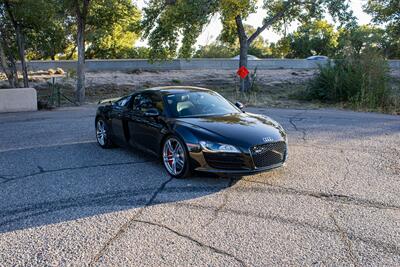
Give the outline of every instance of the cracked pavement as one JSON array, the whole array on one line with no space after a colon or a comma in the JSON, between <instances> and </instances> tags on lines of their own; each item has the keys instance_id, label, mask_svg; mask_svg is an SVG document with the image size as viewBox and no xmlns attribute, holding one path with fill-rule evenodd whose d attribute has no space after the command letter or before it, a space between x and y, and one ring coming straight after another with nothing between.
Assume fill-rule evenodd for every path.
<instances>
[{"instance_id":1,"label":"cracked pavement","mask_svg":"<svg viewBox=\"0 0 400 267\"><path fill-rule=\"evenodd\" d=\"M271 109L249 108L251 112L265 114L280 122L289 133L289 160L286 167L266 173L237 178L232 177L224 178L198 174L191 179L179 180L168 177L157 159L138 151L120 149L103 150L96 145L94 135L94 105L39 112L0 114L0 266L267 266L272 265L399 266L400 260L400 116L323 109L315 110Z\"/></svg>"}]
</instances>

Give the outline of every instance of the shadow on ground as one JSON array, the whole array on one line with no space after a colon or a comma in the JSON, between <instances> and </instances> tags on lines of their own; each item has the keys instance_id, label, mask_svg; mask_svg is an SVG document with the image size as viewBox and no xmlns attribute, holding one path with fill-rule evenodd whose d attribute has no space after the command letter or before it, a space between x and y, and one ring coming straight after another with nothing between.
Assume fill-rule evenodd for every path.
<instances>
[{"instance_id":1,"label":"shadow on ground","mask_svg":"<svg viewBox=\"0 0 400 267\"><path fill-rule=\"evenodd\" d=\"M129 149L121 149L103 150L94 143L82 143L84 144L60 145L31 149L2 152L2 157L6 159L1 165L2 169L0 176L0 208L0 233L24 229L63 222L101 214L132 209L138 209L155 204L183 201L207 196L225 189L235 183L235 179L225 178L197 173L192 178L180 180L170 178L163 169L161 162L157 159ZM25 162L24 167L17 170L12 168L21 161ZM156 198L162 191L163 196L160 200Z\"/></svg>"}]
</instances>

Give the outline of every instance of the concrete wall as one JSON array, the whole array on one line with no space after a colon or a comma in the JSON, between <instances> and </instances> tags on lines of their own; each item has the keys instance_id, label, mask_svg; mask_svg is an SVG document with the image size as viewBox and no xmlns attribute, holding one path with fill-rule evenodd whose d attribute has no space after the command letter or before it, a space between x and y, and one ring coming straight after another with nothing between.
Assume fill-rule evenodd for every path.
<instances>
[{"instance_id":1,"label":"concrete wall","mask_svg":"<svg viewBox=\"0 0 400 267\"><path fill-rule=\"evenodd\" d=\"M194 59L190 60L180 59L163 62L150 63L146 60L136 59L129 59L125 60L86 60L86 69L89 71L103 71L107 70L126 71L138 69L145 70L185 70L208 69L219 69L236 70L238 67L238 60L224 59ZM316 68L318 64L325 64L327 61L312 61L301 59L265 59L261 60L253 60L249 61L249 68L253 70L256 66L259 69L309 69ZM76 69L76 61L71 61L61 60L59 61L32 61L28 62L28 66L29 70L42 70L55 69L59 67L65 70ZM389 64L391 68L400 69L400 60L390 60Z\"/></svg>"},{"instance_id":2,"label":"concrete wall","mask_svg":"<svg viewBox=\"0 0 400 267\"><path fill-rule=\"evenodd\" d=\"M33 111L37 111L37 91L33 88L14 88L10 89L0 89L0 113L5 112Z\"/></svg>"},{"instance_id":3,"label":"concrete wall","mask_svg":"<svg viewBox=\"0 0 400 267\"><path fill-rule=\"evenodd\" d=\"M395 69L400 69L400 60L389 60L389 64L390 68Z\"/></svg>"}]
</instances>

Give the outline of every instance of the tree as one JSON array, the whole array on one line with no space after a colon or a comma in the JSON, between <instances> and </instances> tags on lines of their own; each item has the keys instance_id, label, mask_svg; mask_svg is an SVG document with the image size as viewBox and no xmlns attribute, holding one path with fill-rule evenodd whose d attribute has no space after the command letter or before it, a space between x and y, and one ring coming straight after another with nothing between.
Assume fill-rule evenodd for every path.
<instances>
[{"instance_id":1,"label":"tree","mask_svg":"<svg viewBox=\"0 0 400 267\"><path fill-rule=\"evenodd\" d=\"M139 30L141 16L140 12L131 0L97 0L93 1L87 23L87 49L86 54L87 58L109 58L113 59L118 58L127 58L133 48L136 41L140 36Z\"/></svg>"},{"instance_id":2,"label":"tree","mask_svg":"<svg viewBox=\"0 0 400 267\"><path fill-rule=\"evenodd\" d=\"M237 39L225 39L222 34L217 37L216 41L215 41L208 45L202 46L198 49L194 55L194 57L211 58L229 58L237 55L240 51L240 45ZM259 35L254 42L250 45L249 50L249 54L253 55L260 58L264 58L271 55L271 51L269 47L268 42ZM253 34L256 30L253 26L245 24L244 23L244 27L247 34Z\"/></svg>"},{"instance_id":3,"label":"tree","mask_svg":"<svg viewBox=\"0 0 400 267\"><path fill-rule=\"evenodd\" d=\"M8 21L4 4L0 4L0 63L1 69L5 74L7 78L11 88L15 88L18 87L18 79L16 66L15 61L15 54L13 50L13 36L10 30L12 27Z\"/></svg>"},{"instance_id":4,"label":"tree","mask_svg":"<svg viewBox=\"0 0 400 267\"><path fill-rule=\"evenodd\" d=\"M147 37L153 59L166 59L175 57L179 48L178 56L189 57L193 52L193 48L198 36L213 15L219 14L223 25L222 39L231 42L238 39L240 46L240 57L239 66L247 66L247 57L249 48L259 35L269 27L279 31L283 24L288 24L295 21L303 22L313 18L321 19L326 12L343 22L349 21L354 18L349 10L348 0L319 0L315 1L301 0L265 0L263 6L267 14L261 26L257 28L255 32L249 35L246 32L243 22L250 14L256 11L257 0L245 0L239 1L231 0L150 0L144 11L144 18L142 25L144 32L144 37ZM248 76L241 84L241 90L246 91L250 88L251 80Z\"/></svg>"},{"instance_id":5,"label":"tree","mask_svg":"<svg viewBox=\"0 0 400 267\"><path fill-rule=\"evenodd\" d=\"M36 59L48 59L55 60L57 55L64 53L68 47L73 46L75 38L73 38L76 28L64 8L57 0L50 1L52 10L49 12L49 16L39 29L29 32L27 36L27 58L31 60Z\"/></svg>"},{"instance_id":6,"label":"tree","mask_svg":"<svg viewBox=\"0 0 400 267\"><path fill-rule=\"evenodd\" d=\"M390 41L390 44L386 51L386 56L393 58L400 58L400 0L368 0L364 7L364 11L370 14L373 18L373 22L386 25L386 30L387 34L386 38Z\"/></svg>"},{"instance_id":7,"label":"tree","mask_svg":"<svg viewBox=\"0 0 400 267\"><path fill-rule=\"evenodd\" d=\"M235 56L236 54L236 50L231 50L233 49L229 46L220 42L221 41L216 41L209 44L202 46L200 46L198 50L195 53L193 57L198 58L230 58Z\"/></svg>"},{"instance_id":8,"label":"tree","mask_svg":"<svg viewBox=\"0 0 400 267\"><path fill-rule=\"evenodd\" d=\"M52 12L52 1L40 0L0 0L0 20L3 26L2 29L2 51L5 55L1 58L7 58L9 66L15 65L14 59L15 57L14 53L17 52L18 57L21 62L21 66L22 70L24 87L28 87L29 85L25 53L27 40L27 36L32 33L40 30L47 22ZM10 41L11 38L15 40L13 45Z\"/></svg>"},{"instance_id":9,"label":"tree","mask_svg":"<svg viewBox=\"0 0 400 267\"><path fill-rule=\"evenodd\" d=\"M107 58L117 56L118 53L130 54L129 48L133 48L134 41L138 38L137 32L138 22L140 19L140 13L130 0L61 0L68 11L73 20L76 25L76 36L71 37L76 39L76 45L78 49L77 78L76 99L78 103L83 103L85 99L85 54L91 57L103 56ZM73 48L70 52L72 56L75 49Z\"/></svg>"},{"instance_id":10,"label":"tree","mask_svg":"<svg viewBox=\"0 0 400 267\"><path fill-rule=\"evenodd\" d=\"M306 58L313 55L323 55L331 57L334 57L336 50L337 45L338 33L335 29L333 25L324 20L317 20L302 24L295 32L288 35L287 37L290 43L290 53L286 56L293 58Z\"/></svg>"},{"instance_id":11,"label":"tree","mask_svg":"<svg viewBox=\"0 0 400 267\"><path fill-rule=\"evenodd\" d=\"M19 56L20 62L21 60L21 65L23 76L24 87L29 87L29 82L25 57L25 43L24 36L22 30L23 26L22 24L22 20L15 14L19 11L17 9L24 8L17 4L18 5L11 5L10 1L6 0L3 0L4 7L7 13L8 17L9 20L14 28L15 32L15 36L17 44Z\"/></svg>"},{"instance_id":12,"label":"tree","mask_svg":"<svg viewBox=\"0 0 400 267\"><path fill-rule=\"evenodd\" d=\"M70 13L74 18L77 26L76 43L78 50L77 75L77 87L75 93L75 98L78 103L83 103L85 99L85 42L86 24L89 11L89 6L92 0L64 0L63 3Z\"/></svg>"},{"instance_id":13,"label":"tree","mask_svg":"<svg viewBox=\"0 0 400 267\"><path fill-rule=\"evenodd\" d=\"M290 39L287 37L283 37L275 43L272 43L271 45L272 57L277 58L286 58L289 54L291 52L291 48Z\"/></svg>"},{"instance_id":14,"label":"tree","mask_svg":"<svg viewBox=\"0 0 400 267\"><path fill-rule=\"evenodd\" d=\"M8 27L7 23L1 23L0 26L0 66L6 76L8 81L11 88L15 88L19 87L18 80L18 75L15 60L13 48L12 43L12 38L9 31L10 27ZM1 19L0 22L4 22ZM1 13L1 8L0 11Z\"/></svg>"},{"instance_id":15,"label":"tree","mask_svg":"<svg viewBox=\"0 0 400 267\"><path fill-rule=\"evenodd\" d=\"M374 26L366 25L357 26L359 25L349 28L344 28L339 30L338 45L336 51L337 57L343 58L349 55L356 55L360 56L364 50L369 49L373 49L379 51L383 56L386 52L387 48L390 44L386 36L385 30Z\"/></svg>"}]
</instances>

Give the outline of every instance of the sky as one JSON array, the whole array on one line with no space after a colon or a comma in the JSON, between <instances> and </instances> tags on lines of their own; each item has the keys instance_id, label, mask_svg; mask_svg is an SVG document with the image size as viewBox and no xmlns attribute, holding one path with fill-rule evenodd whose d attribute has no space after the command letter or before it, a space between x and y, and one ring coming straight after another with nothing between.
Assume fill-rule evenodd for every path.
<instances>
[{"instance_id":1,"label":"sky","mask_svg":"<svg viewBox=\"0 0 400 267\"><path fill-rule=\"evenodd\" d=\"M197 46L202 45L208 44L215 40L221 31L222 26L219 20L218 16L214 16L210 22L199 37L197 42ZM355 16L358 18L359 24L367 24L371 21L371 17L362 10L362 6L367 0L350 0L351 6ZM265 15L263 8L258 8L257 12L250 15L245 21L245 23L253 26L256 28L262 25L262 21ZM281 36L278 34L270 30L265 30L261 35L264 39L271 43L279 40ZM146 0L136 0L137 5L141 10L146 4ZM136 46L145 46L147 42L145 40L137 43ZM259 0L258 6L261 7L263 0ZM289 32L295 30L295 27L288 28Z\"/></svg>"}]
</instances>

